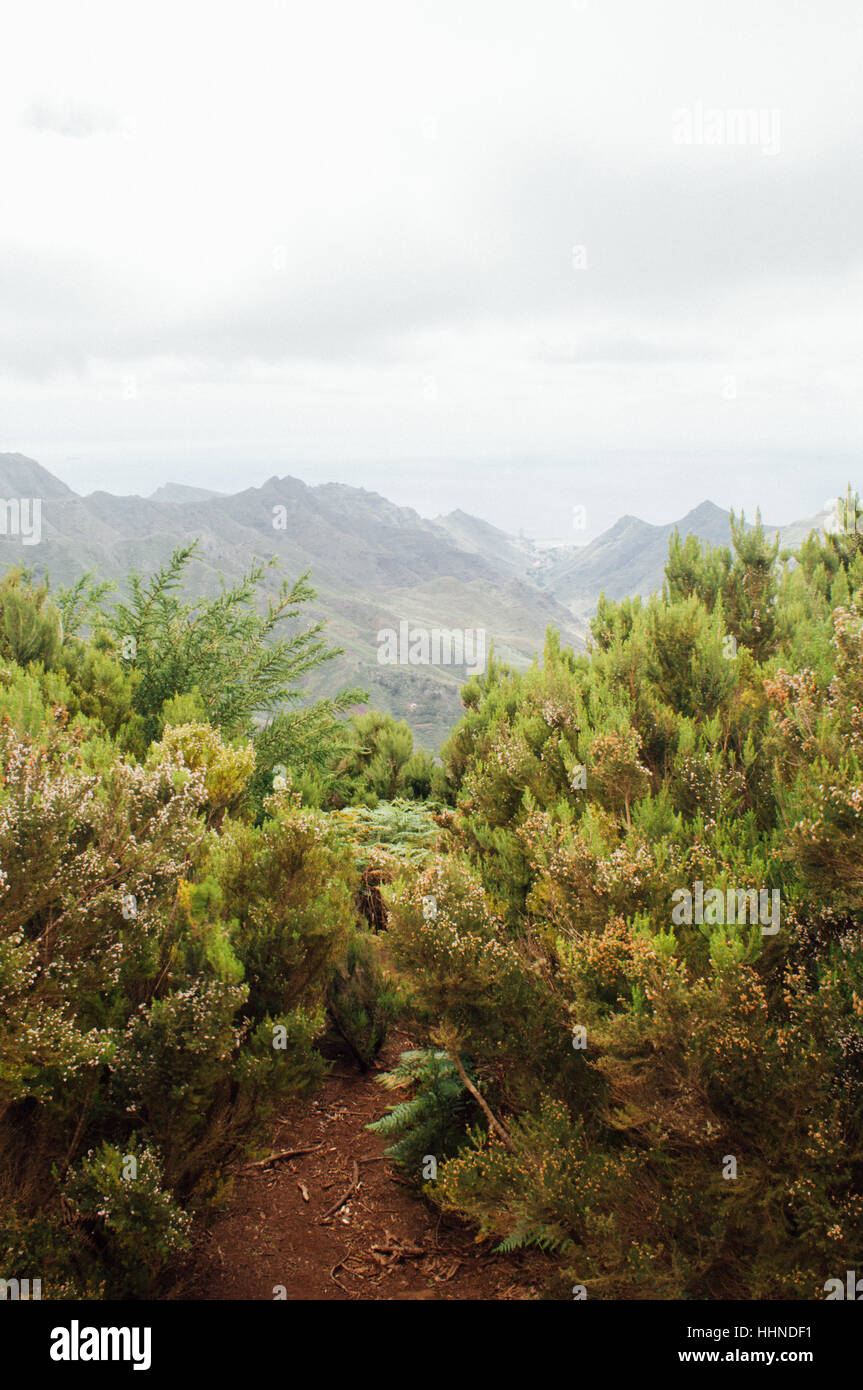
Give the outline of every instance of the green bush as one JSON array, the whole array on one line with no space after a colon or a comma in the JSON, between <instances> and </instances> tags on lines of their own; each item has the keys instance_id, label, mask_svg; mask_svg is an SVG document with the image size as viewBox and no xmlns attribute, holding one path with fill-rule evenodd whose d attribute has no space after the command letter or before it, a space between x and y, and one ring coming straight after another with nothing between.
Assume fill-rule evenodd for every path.
<instances>
[{"instance_id":1,"label":"green bush","mask_svg":"<svg viewBox=\"0 0 863 1390\"><path fill-rule=\"evenodd\" d=\"M330 982L327 998L330 1018L334 1029L362 1070L366 1070L378 1054L386 1039L388 1027L398 1016L403 1006L403 994L396 982L387 976L380 963L379 939L364 931L355 931L350 935L343 963L336 967Z\"/></svg>"},{"instance_id":2,"label":"green bush","mask_svg":"<svg viewBox=\"0 0 863 1390\"><path fill-rule=\"evenodd\" d=\"M617 604L599 602L589 656L574 657L549 633L543 663L519 674L493 663L462 692L467 713L443 750L446 840L430 864L397 880L390 892L389 948L413 989L439 1053L440 1075L412 1080L413 1096L380 1123L414 1164L441 1124L436 1098L459 1059L478 1096L459 1116L430 1196L498 1240L501 1250L537 1245L554 1261L549 1284L581 1283L597 1298L810 1298L823 1296L825 1281L855 1264L863 1237L863 717L863 554L857 527L805 542L793 563L743 520L733 523L731 551L672 539L664 594ZM763 893L780 904L780 920L725 921L727 894ZM681 895L699 882L723 904L720 916L674 914Z\"/></svg>"},{"instance_id":3,"label":"green bush","mask_svg":"<svg viewBox=\"0 0 863 1390\"><path fill-rule=\"evenodd\" d=\"M218 683L216 665L193 661L196 641L216 641L218 605L206 610L185 659L211 680L205 703L178 667L157 690L158 645L168 639L152 613L177 626L189 616L159 583L137 592L141 666L127 671L108 637L80 638L75 627L84 601L77 589L62 600L66 629L46 592L16 573L0 589L0 890L0 1272L6 1277L42 1275L44 1297L141 1297L162 1286L172 1260L186 1248L190 1215L221 1189L227 1162L261 1138L279 1099L306 1093L326 1071L317 1043L325 1031L327 989L355 921L356 876L351 854L328 821L285 792L264 805L262 824L252 825L256 751L243 726L244 712L318 653L317 643L296 648L250 653L265 631L249 613L247 591L224 600L231 618L221 635L223 657L228 636L241 636L250 649L233 669L240 683L247 658L253 669L246 706ZM225 728L205 721L218 694ZM160 741L140 742L148 719ZM130 1157L138 1167L134 1179L124 1169Z\"/></svg>"}]
</instances>

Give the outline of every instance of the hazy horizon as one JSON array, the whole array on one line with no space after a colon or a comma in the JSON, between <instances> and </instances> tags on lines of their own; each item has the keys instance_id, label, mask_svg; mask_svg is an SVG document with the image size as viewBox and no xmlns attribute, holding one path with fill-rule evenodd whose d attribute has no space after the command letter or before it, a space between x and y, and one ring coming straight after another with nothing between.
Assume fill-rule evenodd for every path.
<instances>
[{"instance_id":1,"label":"hazy horizon","mask_svg":"<svg viewBox=\"0 0 863 1390\"><path fill-rule=\"evenodd\" d=\"M824 466L820 460L786 454L731 457L664 454L659 456L633 451L616 458L612 450L581 461L545 459L406 460L406 467L389 460L339 462L292 460L273 450L241 471L228 460L209 459L206 468L185 456L155 464L151 458L118 471L116 462L53 457L21 449L13 450L34 459L82 497L96 491L148 497L166 483L203 487L229 495L262 484L273 476L291 476L311 486L337 482L380 494L398 506L409 506L428 520L460 509L513 535L580 545L594 539L626 513L658 526L678 520L707 500L753 518L758 507L766 524L782 526L814 515L858 478L856 454ZM627 489L609 487L609 472L618 464L631 470ZM585 525L576 529L572 512L577 505L586 508ZM526 497L518 485L526 475L533 481Z\"/></svg>"}]
</instances>

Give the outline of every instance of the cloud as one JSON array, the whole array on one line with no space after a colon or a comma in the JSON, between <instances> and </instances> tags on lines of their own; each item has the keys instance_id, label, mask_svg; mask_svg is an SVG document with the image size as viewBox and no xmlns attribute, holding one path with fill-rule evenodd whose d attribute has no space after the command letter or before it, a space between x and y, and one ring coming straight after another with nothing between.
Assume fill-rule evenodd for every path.
<instances>
[{"instance_id":1,"label":"cloud","mask_svg":"<svg viewBox=\"0 0 863 1390\"><path fill-rule=\"evenodd\" d=\"M551 0L531 11L512 0L437 0L435 6L380 0L374 24L351 0L300 8L249 0L242 26L213 5L153 0L131 43L128 20L116 3L88 0L93 21L85 33L74 6L35 0L14 65L6 57L0 95L4 174L0 195L0 374L4 379L4 423L13 417L24 453L47 415L88 449L87 429L121 442L129 429L167 440L290 439L334 453L478 454L506 445L532 453L639 437L647 449L756 439L777 448L791 439L855 441L859 438L863 187L854 177L863 117L855 44L863 19L853 4L835 0L850 40L842 45L813 7L781 0L728 0L725 7L667 0L662 25L639 0ZM767 159L756 145L675 144L673 112L706 108L781 111L781 150ZM136 374L144 408L108 407L117 382Z\"/></svg>"},{"instance_id":2,"label":"cloud","mask_svg":"<svg viewBox=\"0 0 863 1390\"><path fill-rule=\"evenodd\" d=\"M65 138L82 140L101 135L113 136L122 133L126 126L118 112L106 106L100 106L71 96L63 97L41 97L35 100L23 116L21 123L23 127L40 134L55 134Z\"/></svg>"},{"instance_id":3,"label":"cloud","mask_svg":"<svg viewBox=\"0 0 863 1390\"><path fill-rule=\"evenodd\" d=\"M196 205L150 202L147 208L107 208L90 246L63 248L62 238L33 245L7 231L3 259L4 307L0 325L0 365L10 372L80 369L91 359L124 361L188 355L190 362L240 366L297 362L381 363L435 356L445 338L468 345L472 334L497 334L498 350L525 361L700 362L727 355L797 307L809 314L813 297L852 317L863 254L857 231L863 216L863 188L844 178L848 156L831 151L817 167L740 164L706 168L686 149L677 168L600 167L555 143L499 160L493 173L475 167L468 156L442 176L432 210L392 186L385 209L346 206L341 219L307 217L301 203L286 240L265 213L243 237L223 246L211 190L196 185ZM585 247L584 269L572 266L575 245ZM134 182L135 165L123 171L127 184Z\"/></svg>"},{"instance_id":4,"label":"cloud","mask_svg":"<svg viewBox=\"0 0 863 1390\"><path fill-rule=\"evenodd\" d=\"M535 362L567 366L594 364L599 365L715 362L727 360L733 348L728 342L712 341L705 335L698 336L640 335L629 326L598 332L550 336L539 342L533 353Z\"/></svg>"}]
</instances>

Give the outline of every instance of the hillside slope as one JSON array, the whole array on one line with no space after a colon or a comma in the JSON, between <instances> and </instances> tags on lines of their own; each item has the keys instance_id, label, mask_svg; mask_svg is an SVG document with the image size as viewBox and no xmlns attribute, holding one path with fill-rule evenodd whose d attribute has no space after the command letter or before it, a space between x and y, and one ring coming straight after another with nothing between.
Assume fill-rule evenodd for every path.
<instances>
[{"instance_id":1,"label":"hillside slope","mask_svg":"<svg viewBox=\"0 0 863 1390\"><path fill-rule=\"evenodd\" d=\"M432 522L371 492L335 483L312 487L292 477L276 478L228 497L167 483L150 498L116 496L102 490L81 498L34 462L19 455L0 455L0 488L5 496L42 497L42 542L25 547L16 536L0 536L0 561L24 563L58 583L70 583L86 570L118 581L132 568L148 571L167 561L176 546L197 538L200 552L188 578L192 592L214 594L223 579L233 582L258 558L279 560L267 584L275 589L284 577L309 572L318 597L309 615L327 620L330 639L346 652L312 683L316 694L356 684L368 689L372 703L408 720L423 746L437 747L461 713L460 692L466 669L452 666L391 666L378 664L378 632L404 621L429 628L484 629L500 657L522 667L541 649L547 625L559 626L566 641L579 644L579 631L554 596L526 579L519 569L517 542L483 523L475 522L484 544L470 543L470 518Z\"/></svg>"}]
</instances>

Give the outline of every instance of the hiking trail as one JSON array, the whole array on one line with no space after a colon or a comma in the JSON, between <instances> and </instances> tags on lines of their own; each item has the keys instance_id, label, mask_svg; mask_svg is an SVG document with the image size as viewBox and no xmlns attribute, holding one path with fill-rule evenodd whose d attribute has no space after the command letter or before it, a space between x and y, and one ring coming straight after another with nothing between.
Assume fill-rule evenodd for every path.
<instances>
[{"instance_id":1,"label":"hiking trail","mask_svg":"<svg viewBox=\"0 0 863 1390\"><path fill-rule=\"evenodd\" d=\"M212 1217L199 1239L176 1297L195 1300L274 1300L278 1293L288 1300L387 1300L408 1299L493 1300L536 1298L544 1283L541 1257L534 1252L495 1256L491 1240L481 1240L457 1218L434 1210L383 1154L386 1143L363 1127L381 1116L396 1097L377 1084L376 1077L395 1063L400 1052L414 1045L404 1033L394 1029L376 1064L364 1074L341 1058L313 1097L292 1102L273 1127L270 1154L311 1149L253 1167L248 1161L234 1167L234 1187L224 1210Z\"/></svg>"}]
</instances>

